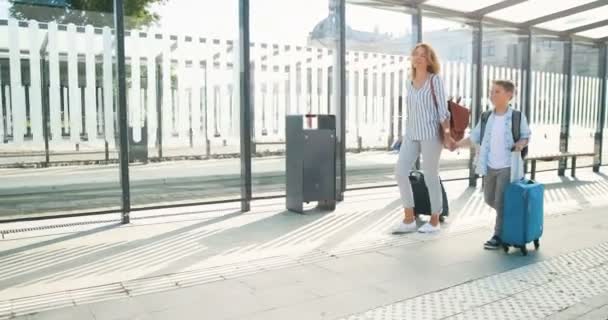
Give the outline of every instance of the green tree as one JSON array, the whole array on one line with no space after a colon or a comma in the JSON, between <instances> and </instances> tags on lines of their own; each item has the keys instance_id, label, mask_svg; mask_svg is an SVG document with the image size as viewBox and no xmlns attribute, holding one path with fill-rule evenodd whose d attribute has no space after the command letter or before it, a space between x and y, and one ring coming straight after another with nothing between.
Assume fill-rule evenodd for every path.
<instances>
[{"instance_id":1,"label":"green tree","mask_svg":"<svg viewBox=\"0 0 608 320\"><path fill-rule=\"evenodd\" d=\"M55 21L60 24L64 24L73 23L77 25L83 25L90 24L96 27L113 26L114 22L113 17L113 0L13 0L10 12L13 17L20 20L28 20L32 19L41 22L46 22ZM159 16L150 10L151 5L158 3L163 3L169 0L124 0L125 22L127 28L133 28L141 26L146 26L158 21Z\"/></svg>"}]
</instances>

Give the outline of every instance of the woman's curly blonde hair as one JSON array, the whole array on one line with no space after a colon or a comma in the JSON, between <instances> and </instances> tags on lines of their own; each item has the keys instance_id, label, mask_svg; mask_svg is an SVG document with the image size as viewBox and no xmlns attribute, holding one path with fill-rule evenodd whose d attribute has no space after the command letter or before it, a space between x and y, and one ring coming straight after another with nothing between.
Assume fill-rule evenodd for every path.
<instances>
[{"instance_id":1,"label":"woman's curly blonde hair","mask_svg":"<svg viewBox=\"0 0 608 320\"><path fill-rule=\"evenodd\" d=\"M416 71L414 64L413 57L415 52L418 48L422 48L426 50L428 63L427 70L428 72L434 74L439 74L440 70L440 65L439 60L435 51L429 44L425 43L418 43L413 49L411 53L410 61L411 65L411 79L415 79Z\"/></svg>"}]
</instances>

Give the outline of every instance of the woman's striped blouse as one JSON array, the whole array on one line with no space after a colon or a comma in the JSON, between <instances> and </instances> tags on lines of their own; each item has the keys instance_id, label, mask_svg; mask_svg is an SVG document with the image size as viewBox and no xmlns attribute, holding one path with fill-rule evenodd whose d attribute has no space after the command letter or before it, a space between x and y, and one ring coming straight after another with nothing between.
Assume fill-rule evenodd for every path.
<instances>
[{"instance_id":1,"label":"woman's striped blouse","mask_svg":"<svg viewBox=\"0 0 608 320\"><path fill-rule=\"evenodd\" d=\"M431 74L420 89L415 88L412 81L407 81L407 97L406 114L405 137L408 140L418 141L436 139L439 135L439 129L440 123L450 119L450 114L448 110L447 101L443 82L440 76ZM430 81L433 81L438 107L435 106L432 95Z\"/></svg>"}]
</instances>

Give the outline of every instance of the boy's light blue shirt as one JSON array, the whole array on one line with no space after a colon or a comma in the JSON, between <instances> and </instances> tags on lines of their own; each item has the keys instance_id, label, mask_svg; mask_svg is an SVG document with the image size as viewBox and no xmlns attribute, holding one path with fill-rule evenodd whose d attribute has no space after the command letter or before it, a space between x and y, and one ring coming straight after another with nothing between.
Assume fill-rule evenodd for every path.
<instances>
[{"instance_id":1,"label":"boy's light blue shirt","mask_svg":"<svg viewBox=\"0 0 608 320\"><path fill-rule=\"evenodd\" d=\"M487 176L489 155L491 151L491 146L492 130L494 119L494 113L493 111L487 121L483 141L480 141L481 129L481 119L477 124L470 134L471 141L481 146L479 152L476 165L476 173L481 176ZM512 134L512 123L513 109L509 106L505 115L505 137L506 145L502 146L510 153L515 143ZM520 127L520 139L530 139L531 133L527 120L524 114L522 112Z\"/></svg>"}]
</instances>

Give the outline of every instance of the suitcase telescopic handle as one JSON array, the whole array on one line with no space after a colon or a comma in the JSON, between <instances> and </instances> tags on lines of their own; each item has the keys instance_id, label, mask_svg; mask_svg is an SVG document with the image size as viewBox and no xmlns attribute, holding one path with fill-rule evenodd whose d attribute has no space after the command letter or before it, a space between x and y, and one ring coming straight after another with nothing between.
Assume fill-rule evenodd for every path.
<instances>
[{"instance_id":1,"label":"suitcase telescopic handle","mask_svg":"<svg viewBox=\"0 0 608 320\"><path fill-rule=\"evenodd\" d=\"M419 178L423 177L423 173L420 171L416 170L412 170L411 172L410 170L410 176L413 177Z\"/></svg>"}]
</instances>

